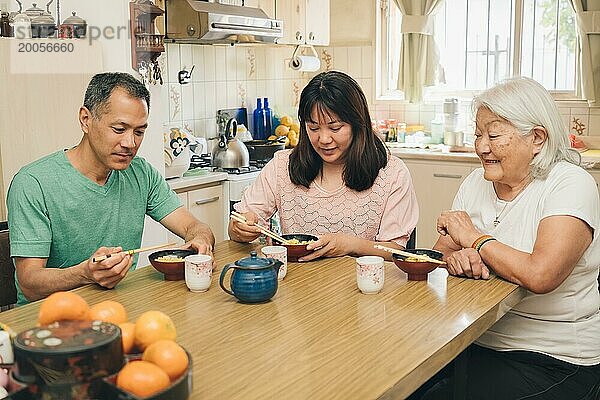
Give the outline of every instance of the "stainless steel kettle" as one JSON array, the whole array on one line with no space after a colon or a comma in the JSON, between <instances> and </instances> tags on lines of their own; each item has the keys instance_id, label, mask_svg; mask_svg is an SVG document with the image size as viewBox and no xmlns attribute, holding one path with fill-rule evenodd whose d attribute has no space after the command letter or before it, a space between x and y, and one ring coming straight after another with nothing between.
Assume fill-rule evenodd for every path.
<instances>
[{"instance_id":1,"label":"stainless steel kettle","mask_svg":"<svg viewBox=\"0 0 600 400\"><path fill-rule=\"evenodd\" d=\"M213 166L227 169L231 169L249 167L249 155L248 150L244 143L236 138L235 135L237 131L237 122L234 118L228 119L228 121L224 132L220 135L218 143L213 147L212 162Z\"/></svg>"}]
</instances>

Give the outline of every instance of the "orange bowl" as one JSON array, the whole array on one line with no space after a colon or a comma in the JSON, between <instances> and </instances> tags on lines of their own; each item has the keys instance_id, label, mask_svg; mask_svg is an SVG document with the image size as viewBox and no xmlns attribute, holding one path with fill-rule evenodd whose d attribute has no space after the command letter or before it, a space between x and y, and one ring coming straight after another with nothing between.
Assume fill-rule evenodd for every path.
<instances>
[{"instance_id":1,"label":"orange bowl","mask_svg":"<svg viewBox=\"0 0 600 400\"><path fill-rule=\"evenodd\" d=\"M196 250L178 249L173 249L169 250L163 250L152 253L148 257L151 264L155 269L164 274L164 279L172 281L177 280L183 280L185 277L185 264L183 259L189 255L197 254ZM158 261L158 258L165 256L172 256L181 258L183 261L171 262Z\"/></svg>"},{"instance_id":2,"label":"orange bowl","mask_svg":"<svg viewBox=\"0 0 600 400\"><path fill-rule=\"evenodd\" d=\"M293 262L297 262L299 258L309 254L314 250L307 250L307 244L294 244L290 245L282 244L274 239L273 241L274 243L279 244L287 248L287 257L288 261ZM308 241L314 241L318 240L318 237L308 234L283 234L282 237L287 240L295 239L301 242Z\"/></svg>"},{"instance_id":3,"label":"orange bowl","mask_svg":"<svg viewBox=\"0 0 600 400\"><path fill-rule=\"evenodd\" d=\"M182 376L171 382L170 386L159 392L148 397L139 397L116 386L116 378L118 374L109 375L108 377L103 378L103 398L131 400L160 400L187 399L191 396L192 382L192 367L193 363L191 354L186 350L188 357L188 367ZM127 357L127 362L140 360L142 355L132 355Z\"/></svg>"},{"instance_id":4,"label":"orange bowl","mask_svg":"<svg viewBox=\"0 0 600 400\"><path fill-rule=\"evenodd\" d=\"M428 274L439 266L439 264L425 261L406 261L406 257L402 255L393 254L394 263L403 271L408 274L408 280L419 281L427 280ZM429 249L406 249L405 251L413 254L422 255L426 255L434 259L441 261L443 257L442 253L438 251Z\"/></svg>"}]
</instances>

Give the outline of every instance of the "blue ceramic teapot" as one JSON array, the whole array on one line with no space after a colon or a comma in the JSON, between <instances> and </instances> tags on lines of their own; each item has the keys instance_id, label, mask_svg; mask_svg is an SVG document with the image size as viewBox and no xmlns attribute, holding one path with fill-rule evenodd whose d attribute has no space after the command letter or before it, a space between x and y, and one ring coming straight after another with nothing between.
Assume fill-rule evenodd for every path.
<instances>
[{"instance_id":1,"label":"blue ceramic teapot","mask_svg":"<svg viewBox=\"0 0 600 400\"><path fill-rule=\"evenodd\" d=\"M219 283L222 289L229 294L235 296L241 303L255 303L266 302L274 296L278 287L278 276L279 268L283 265L280 261L270 258L264 258L258 257L256 251L251 251L250 256L239 260L234 263L225 265L221 273ZM231 291L224 286L224 280L228 270L233 269L230 281Z\"/></svg>"}]
</instances>

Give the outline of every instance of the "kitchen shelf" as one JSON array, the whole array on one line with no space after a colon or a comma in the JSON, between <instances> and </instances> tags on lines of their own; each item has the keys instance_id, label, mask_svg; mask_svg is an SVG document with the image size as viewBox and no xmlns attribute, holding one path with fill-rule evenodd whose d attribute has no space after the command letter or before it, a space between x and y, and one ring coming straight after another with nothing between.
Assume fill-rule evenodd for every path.
<instances>
[{"instance_id":1,"label":"kitchen shelf","mask_svg":"<svg viewBox=\"0 0 600 400\"><path fill-rule=\"evenodd\" d=\"M158 56L165 51L164 40L164 35L158 33L154 22L156 18L163 15L165 11L153 4L150 0L146 0L146 2L129 2L130 12L131 44L132 62L132 66L135 70L139 70L140 66L144 63L155 63Z\"/></svg>"}]
</instances>

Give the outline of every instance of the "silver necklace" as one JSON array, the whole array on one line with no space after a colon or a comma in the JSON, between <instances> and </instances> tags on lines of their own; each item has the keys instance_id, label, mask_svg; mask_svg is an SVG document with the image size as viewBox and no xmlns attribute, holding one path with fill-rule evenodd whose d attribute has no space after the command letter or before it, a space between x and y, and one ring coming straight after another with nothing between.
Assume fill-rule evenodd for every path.
<instances>
[{"instance_id":1,"label":"silver necklace","mask_svg":"<svg viewBox=\"0 0 600 400\"><path fill-rule=\"evenodd\" d=\"M494 227L498 226L500 222L499 218L503 213L507 207L509 203L513 202L512 201L516 201L517 197L522 193L529 184L532 181L530 181L524 186L523 186L511 201L506 201L505 205L503 206L501 210L497 213L493 222Z\"/></svg>"},{"instance_id":2,"label":"silver necklace","mask_svg":"<svg viewBox=\"0 0 600 400\"><path fill-rule=\"evenodd\" d=\"M496 227L498 226L500 222L499 218L502 214L506 208L508 206L509 202L506 202L504 206L499 213L497 213L493 222L494 227Z\"/></svg>"}]
</instances>

